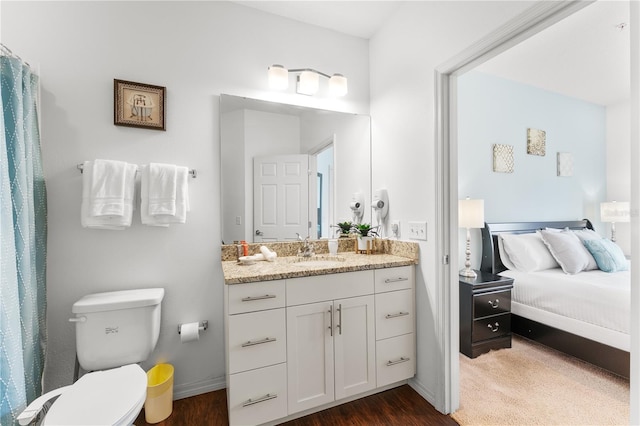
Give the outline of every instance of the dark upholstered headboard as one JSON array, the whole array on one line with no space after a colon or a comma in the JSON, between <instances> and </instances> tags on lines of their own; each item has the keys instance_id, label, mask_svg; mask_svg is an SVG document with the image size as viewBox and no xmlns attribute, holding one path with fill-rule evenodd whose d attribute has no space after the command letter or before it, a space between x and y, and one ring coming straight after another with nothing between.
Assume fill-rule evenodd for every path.
<instances>
[{"instance_id":1,"label":"dark upholstered headboard","mask_svg":"<svg viewBox=\"0 0 640 426\"><path fill-rule=\"evenodd\" d=\"M576 230L581 229L593 229L591 222L587 219L576 221L531 222L490 223L485 223L485 227L481 229L482 237L482 244L483 252L481 266L481 271L497 274L507 269L504 265L500 257L498 246L498 235L502 233L517 234L530 233L547 228L558 228L562 229L567 228Z\"/></svg>"}]
</instances>

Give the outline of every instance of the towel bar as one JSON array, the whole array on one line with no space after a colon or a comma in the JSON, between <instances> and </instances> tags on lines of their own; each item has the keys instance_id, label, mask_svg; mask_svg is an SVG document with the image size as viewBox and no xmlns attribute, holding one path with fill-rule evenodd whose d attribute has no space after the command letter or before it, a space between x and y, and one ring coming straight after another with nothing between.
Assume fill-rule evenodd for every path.
<instances>
[{"instance_id":1,"label":"towel bar","mask_svg":"<svg viewBox=\"0 0 640 426\"><path fill-rule=\"evenodd\" d=\"M197 177L197 170L195 169L191 169L190 168L189 173L193 179ZM76 167L82 174L83 172L83 163L79 163Z\"/></svg>"}]
</instances>

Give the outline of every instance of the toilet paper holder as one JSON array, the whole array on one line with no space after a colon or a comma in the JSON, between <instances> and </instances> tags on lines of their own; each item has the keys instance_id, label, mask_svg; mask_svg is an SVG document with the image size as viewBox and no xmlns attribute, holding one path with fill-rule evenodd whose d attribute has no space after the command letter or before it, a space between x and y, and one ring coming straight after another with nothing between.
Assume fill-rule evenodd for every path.
<instances>
[{"instance_id":1,"label":"toilet paper holder","mask_svg":"<svg viewBox=\"0 0 640 426\"><path fill-rule=\"evenodd\" d=\"M208 320L204 320L199 323L199 328L198 326L199 331L202 331L207 330L208 326ZM181 330L182 324L181 324L177 326L178 332L178 334L181 334Z\"/></svg>"}]
</instances>

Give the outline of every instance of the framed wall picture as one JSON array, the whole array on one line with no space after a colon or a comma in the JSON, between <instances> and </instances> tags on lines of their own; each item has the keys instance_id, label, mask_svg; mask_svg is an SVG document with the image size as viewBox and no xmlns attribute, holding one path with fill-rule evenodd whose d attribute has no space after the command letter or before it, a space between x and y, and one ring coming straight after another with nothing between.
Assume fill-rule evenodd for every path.
<instances>
[{"instance_id":1,"label":"framed wall picture","mask_svg":"<svg viewBox=\"0 0 640 426\"><path fill-rule=\"evenodd\" d=\"M165 87L114 79L114 125L144 128L156 130L165 130Z\"/></svg>"},{"instance_id":2,"label":"framed wall picture","mask_svg":"<svg viewBox=\"0 0 640 426\"><path fill-rule=\"evenodd\" d=\"M545 156L546 152L546 131L532 128L527 128L527 154L541 156Z\"/></svg>"},{"instance_id":3,"label":"framed wall picture","mask_svg":"<svg viewBox=\"0 0 640 426\"><path fill-rule=\"evenodd\" d=\"M501 173L514 173L514 166L513 145L495 144L493 146L493 171Z\"/></svg>"}]
</instances>

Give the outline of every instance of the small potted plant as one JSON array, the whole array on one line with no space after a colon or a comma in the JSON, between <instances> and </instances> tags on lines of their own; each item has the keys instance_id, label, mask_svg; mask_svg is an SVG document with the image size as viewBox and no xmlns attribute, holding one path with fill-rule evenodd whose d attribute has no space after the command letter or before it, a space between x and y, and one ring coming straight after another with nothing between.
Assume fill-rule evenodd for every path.
<instances>
[{"instance_id":1,"label":"small potted plant","mask_svg":"<svg viewBox=\"0 0 640 426\"><path fill-rule=\"evenodd\" d=\"M338 228L337 233L338 233L340 237L348 237L352 231L354 226L352 222L348 221L343 222L339 223L335 226Z\"/></svg>"},{"instance_id":2,"label":"small potted plant","mask_svg":"<svg viewBox=\"0 0 640 426\"><path fill-rule=\"evenodd\" d=\"M369 241L373 242L373 239L377 234L371 224L365 223L361 223L363 224L358 224L354 227L358 236L358 250L364 251L367 250L368 242ZM371 243L370 250L374 244Z\"/></svg>"}]
</instances>

